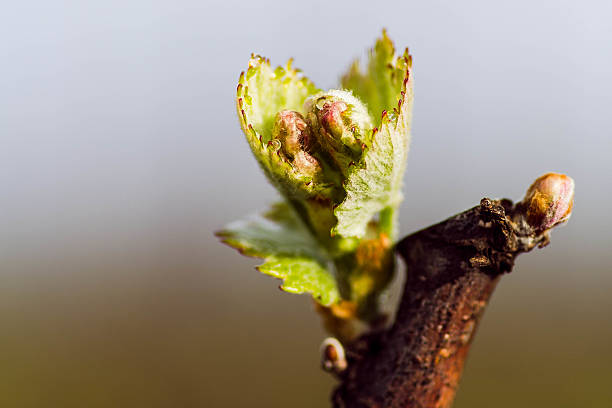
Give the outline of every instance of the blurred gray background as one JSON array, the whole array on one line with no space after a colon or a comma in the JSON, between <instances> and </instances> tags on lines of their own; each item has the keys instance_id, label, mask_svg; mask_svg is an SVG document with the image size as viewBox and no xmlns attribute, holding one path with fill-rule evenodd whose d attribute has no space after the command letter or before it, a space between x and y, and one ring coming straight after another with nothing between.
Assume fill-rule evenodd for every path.
<instances>
[{"instance_id":1,"label":"blurred gray background","mask_svg":"<svg viewBox=\"0 0 612 408\"><path fill-rule=\"evenodd\" d=\"M263 53L276 65L290 57L322 88L332 87L353 58L363 56L385 26L399 48L409 46L414 57L415 93L413 140L407 169L401 218L403 235L475 205L483 196L519 199L534 178L547 171L565 172L576 179L576 205L570 224L553 232L551 247L520 258L515 271L501 281L477 336L457 400L456 407L612 407L612 307L611 188L612 3L605 1L422 2L282 1L25 1L3 3L0 19L0 407L325 407L334 381L318 369L318 346L324 334L308 298L280 293L277 282L254 271L255 262L218 243L212 232L234 219L263 208L278 197L259 171L240 130L234 108L235 83L251 52Z\"/></svg>"}]
</instances>

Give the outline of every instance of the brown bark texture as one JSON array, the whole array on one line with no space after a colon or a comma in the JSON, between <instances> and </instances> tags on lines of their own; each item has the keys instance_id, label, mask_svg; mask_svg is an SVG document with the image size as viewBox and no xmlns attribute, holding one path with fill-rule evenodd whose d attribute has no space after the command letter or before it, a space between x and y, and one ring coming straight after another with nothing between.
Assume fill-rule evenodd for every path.
<instances>
[{"instance_id":1,"label":"brown bark texture","mask_svg":"<svg viewBox=\"0 0 612 408\"><path fill-rule=\"evenodd\" d=\"M452 405L469 347L485 307L501 275L511 271L517 255L548 243L548 231L535 231L526 221L526 207L521 202L515 205L509 200L494 200L483 198L480 205L407 237L398 243L396 250L405 261L406 271L405 287L394 324L386 330L368 334L345 346L348 363L348 368L340 374L340 383L332 397L334 407L375 408L447 408Z\"/></svg>"}]
</instances>

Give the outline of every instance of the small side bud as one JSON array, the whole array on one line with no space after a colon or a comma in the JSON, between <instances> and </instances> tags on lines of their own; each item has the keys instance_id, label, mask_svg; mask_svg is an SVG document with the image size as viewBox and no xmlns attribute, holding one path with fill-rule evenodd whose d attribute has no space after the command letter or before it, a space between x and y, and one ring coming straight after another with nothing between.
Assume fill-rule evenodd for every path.
<instances>
[{"instance_id":1,"label":"small side bud","mask_svg":"<svg viewBox=\"0 0 612 408\"><path fill-rule=\"evenodd\" d=\"M527 191L526 195L522 202L526 209L526 217L529 225L539 232L544 231L568 220L572 211L574 195L574 183L573 179L565 175L554 173L549 173L537 178Z\"/></svg>"},{"instance_id":2,"label":"small side bud","mask_svg":"<svg viewBox=\"0 0 612 408\"><path fill-rule=\"evenodd\" d=\"M329 337L323 341L320 348L321 354L321 361L322 367L325 371L339 373L343 371L347 368L347 363L344 348L340 342L335 337Z\"/></svg>"},{"instance_id":3,"label":"small side bud","mask_svg":"<svg viewBox=\"0 0 612 408\"><path fill-rule=\"evenodd\" d=\"M348 164L359 159L362 153L363 146L368 144L373 125L366 106L348 91L331 90L313 96L307 99L304 105L304 109L307 114L306 118L313 130L314 134L322 148L328 153L343 173Z\"/></svg>"}]
</instances>

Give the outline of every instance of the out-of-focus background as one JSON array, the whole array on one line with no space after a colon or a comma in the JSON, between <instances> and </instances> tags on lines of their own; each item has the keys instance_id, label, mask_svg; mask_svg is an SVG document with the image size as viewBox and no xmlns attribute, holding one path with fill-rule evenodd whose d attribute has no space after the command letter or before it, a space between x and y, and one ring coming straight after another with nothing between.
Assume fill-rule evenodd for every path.
<instances>
[{"instance_id":1,"label":"out-of-focus background","mask_svg":"<svg viewBox=\"0 0 612 408\"><path fill-rule=\"evenodd\" d=\"M565 172L577 180L575 212L568 226L554 231L551 246L520 258L514 272L501 281L478 333L455 407L612 407L612 251L610 206L612 202L612 78L612 5L606 1L420 2L284 1L24 1L3 4L0 20L0 407L326 407L334 380L318 368L318 346L324 335L308 298L279 292L278 282L253 270L255 262L218 243L212 232L232 220L261 209L278 198L260 172L239 129L234 106L235 84L252 51L262 53L278 65L290 57L322 88L332 87L353 58L363 56L385 26L399 48L410 46L414 59L416 94L412 145L406 176L400 228L403 235L477 204L483 196L520 198L533 178L547 171Z\"/></svg>"}]
</instances>

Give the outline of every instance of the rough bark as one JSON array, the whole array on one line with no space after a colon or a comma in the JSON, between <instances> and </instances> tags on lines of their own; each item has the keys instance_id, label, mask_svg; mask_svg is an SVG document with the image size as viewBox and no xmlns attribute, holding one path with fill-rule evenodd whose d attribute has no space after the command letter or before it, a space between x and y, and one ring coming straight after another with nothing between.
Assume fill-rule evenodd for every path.
<instances>
[{"instance_id":1,"label":"rough bark","mask_svg":"<svg viewBox=\"0 0 612 408\"><path fill-rule=\"evenodd\" d=\"M340 374L341 382L332 397L335 407L426 408L442 408L451 406L471 342L485 307L501 275L511 271L517 255L548 243L548 231L537 232L526 223L526 207L520 203L514 206L510 200L493 200L484 198L480 205L407 237L397 244L397 250L406 263L406 279L404 291L394 324L388 330L369 334L346 346L348 368Z\"/></svg>"}]
</instances>

